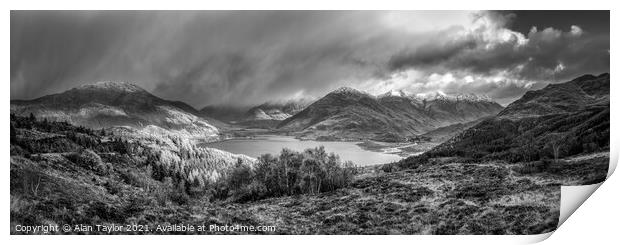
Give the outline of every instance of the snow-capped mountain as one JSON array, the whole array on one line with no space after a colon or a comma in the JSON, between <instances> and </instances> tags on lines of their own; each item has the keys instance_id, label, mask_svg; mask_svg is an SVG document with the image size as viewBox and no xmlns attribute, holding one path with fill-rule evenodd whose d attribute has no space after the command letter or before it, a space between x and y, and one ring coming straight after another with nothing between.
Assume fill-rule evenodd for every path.
<instances>
[{"instance_id":1,"label":"snow-capped mountain","mask_svg":"<svg viewBox=\"0 0 620 245\"><path fill-rule=\"evenodd\" d=\"M391 91L382 95L376 96L351 88L343 87L332 92L310 105L302 111L280 123L278 127L283 130L297 132L309 138L344 139L363 139L402 140L406 137L425 133L431 130L457 123L469 122L480 118L494 115L504 108L497 103L471 96L449 96L439 93L429 95L428 99L410 95L403 91Z\"/></svg>"},{"instance_id":2,"label":"snow-capped mountain","mask_svg":"<svg viewBox=\"0 0 620 245\"><path fill-rule=\"evenodd\" d=\"M436 100L459 101L463 101L482 102L486 101L487 102L492 102L492 99L486 95L478 95L471 93L462 93L454 95L450 95L445 93L441 91L434 91L436 92L423 93L419 93L412 96L413 97L420 100L424 100L431 101Z\"/></svg>"},{"instance_id":3,"label":"snow-capped mountain","mask_svg":"<svg viewBox=\"0 0 620 245\"><path fill-rule=\"evenodd\" d=\"M401 89L402 90L391 90L385 93L377 95L378 100L379 99L387 97L405 97L413 100L426 101L442 100L449 101L467 101L480 102L485 101L490 102L494 101L486 95L478 95L471 93L463 93L452 95L447 94L441 91L437 91L425 93L421 93L413 94Z\"/></svg>"},{"instance_id":4,"label":"snow-capped mountain","mask_svg":"<svg viewBox=\"0 0 620 245\"><path fill-rule=\"evenodd\" d=\"M377 98L390 97L408 97L410 96L406 91L402 90L391 90L383 94L378 95Z\"/></svg>"},{"instance_id":5,"label":"snow-capped mountain","mask_svg":"<svg viewBox=\"0 0 620 245\"><path fill-rule=\"evenodd\" d=\"M121 92L132 93L143 92L147 92L144 89L130 82L118 81L101 81L91 84L86 84L82 85L77 88L79 90L111 90Z\"/></svg>"},{"instance_id":6,"label":"snow-capped mountain","mask_svg":"<svg viewBox=\"0 0 620 245\"><path fill-rule=\"evenodd\" d=\"M154 95L133 83L104 81L80 86L61 93L44 96L33 100L19 100L11 101L11 111L16 114L25 115L32 113L37 117L70 122L77 125L87 126L93 128L105 128L117 126L128 126L140 130L145 130L155 134L177 134L186 138L194 138L209 139L217 137L218 129L206 120L200 117L198 111L183 102L165 100Z\"/></svg>"}]
</instances>

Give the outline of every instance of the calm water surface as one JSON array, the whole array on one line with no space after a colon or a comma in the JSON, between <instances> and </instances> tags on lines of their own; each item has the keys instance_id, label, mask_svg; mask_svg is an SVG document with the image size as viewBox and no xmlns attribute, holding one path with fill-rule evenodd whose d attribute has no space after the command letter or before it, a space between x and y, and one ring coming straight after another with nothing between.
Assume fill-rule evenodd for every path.
<instances>
[{"instance_id":1,"label":"calm water surface","mask_svg":"<svg viewBox=\"0 0 620 245\"><path fill-rule=\"evenodd\" d=\"M280 153L283 148L287 148L296 151L302 151L308 148L312 148L320 146L324 146L327 152L333 152L341 157L341 159L346 161L349 160L360 166L387 163L403 159L398 155L364 150L355 144L358 142L333 142L302 140L295 139L294 137L265 135L266 136L256 136L252 139L234 139L217 142L201 144L203 146L214 148L238 154L242 154L253 157L258 157L263 154L268 153L276 155Z\"/></svg>"}]
</instances>

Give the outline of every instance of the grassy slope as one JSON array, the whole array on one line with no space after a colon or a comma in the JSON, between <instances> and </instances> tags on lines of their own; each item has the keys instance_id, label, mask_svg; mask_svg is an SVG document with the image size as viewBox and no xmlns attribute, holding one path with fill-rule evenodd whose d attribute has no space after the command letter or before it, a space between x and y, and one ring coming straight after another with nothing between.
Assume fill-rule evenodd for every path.
<instances>
[{"instance_id":1,"label":"grassy slope","mask_svg":"<svg viewBox=\"0 0 620 245\"><path fill-rule=\"evenodd\" d=\"M551 164L545 168L533 168L525 163L515 164L493 162L481 163L463 163L457 158L434 159L430 164L422 165L410 170L387 173L373 168L361 175L349 188L319 195L289 197L270 199L248 204L235 204L230 207L250 211L249 218L267 224L276 224L282 233L291 234L538 234L554 230L558 222L560 199L560 184L583 184L599 182L605 178L608 164L608 153L598 153L591 155L568 159Z\"/></svg>"}]
</instances>

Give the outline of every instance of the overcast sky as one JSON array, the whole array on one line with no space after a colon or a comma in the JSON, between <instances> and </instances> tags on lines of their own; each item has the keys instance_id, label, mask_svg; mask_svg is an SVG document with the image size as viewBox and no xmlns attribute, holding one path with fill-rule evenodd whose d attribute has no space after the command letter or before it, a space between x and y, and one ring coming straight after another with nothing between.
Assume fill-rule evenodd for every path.
<instances>
[{"instance_id":1,"label":"overcast sky","mask_svg":"<svg viewBox=\"0 0 620 245\"><path fill-rule=\"evenodd\" d=\"M527 90L540 88L549 83L566 81L586 73L597 74L609 71L609 11L599 11L380 11L145 11L141 12L125 11L11 11L11 99L31 99L80 85L100 81L131 81L165 99L180 100L199 108L210 104L250 105L266 101L303 97L319 97L340 86L349 86L375 94L400 89L413 93L443 92L448 94L463 93L485 94L503 104L516 100Z\"/></svg>"}]
</instances>

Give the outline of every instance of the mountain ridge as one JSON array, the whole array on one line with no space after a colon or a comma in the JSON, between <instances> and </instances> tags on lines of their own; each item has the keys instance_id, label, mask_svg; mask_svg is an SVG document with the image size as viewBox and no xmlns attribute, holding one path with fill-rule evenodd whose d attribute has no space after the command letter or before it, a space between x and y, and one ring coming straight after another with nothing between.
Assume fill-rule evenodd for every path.
<instances>
[{"instance_id":1,"label":"mountain ridge","mask_svg":"<svg viewBox=\"0 0 620 245\"><path fill-rule=\"evenodd\" d=\"M521 98L512 103L494 117L486 119L460 133L422 155L405 159L397 164L403 167L412 166L426 161L425 159L436 157L463 157L475 160L502 160L510 162L529 162L547 159L555 159L587 153L609 150L610 114L609 91L610 77L608 73L604 73L598 76L586 75L567 82L550 85L540 90L528 92Z\"/></svg>"},{"instance_id":2,"label":"mountain ridge","mask_svg":"<svg viewBox=\"0 0 620 245\"><path fill-rule=\"evenodd\" d=\"M510 104L501 112L498 115L505 118L514 118L532 116L540 116L550 114L564 113L584 108L590 105L600 103L609 103L609 73L604 73L597 76L591 75L584 75L567 82L554 84L550 84L544 88L539 90L528 91L519 99Z\"/></svg>"},{"instance_id":3,"label":"mountain ridge","mask_svg":"<svg viewBox=\"0 0 620 245\"><path fill-rule=\"evenodd\" d=\"M348 87L342 87L333 91L311 104L302 111L283 121L278 125L278 129L293 132L301 132L299 136L305 138L352 140L357 139L376 139L392 141L404 141L406 137L422 134L437 128L457 123L464 123L499 112L504 107L494 102L478 100L447 99L421 100L414 96L409 96L402 91L396 95L405 95L407 96L395 96L391 93L376 96Z\"/></svg>"},{"instance_id":4,"label":"mountain ridge","mask_svg":"<svg viewBox=\"0 0 620 245\"><path fill-rule=\"evenodd\" d=\"M219 130L202 117L197 110L181 101L172 101L163 99L154 95L133 83L123 82L106 81L90 84L86 84L58 93L44 96L30 100L11 100L11 112L20 115L32 113L40 117L52 120L67 121L77 125L87 126L93 128L103 128L119 126L128 126L139 129L149 128L151 132L169 133L191 138L197 138L216 139ZM153 130L154 126L158 130Z\"/></svg>"}]
</instances>

